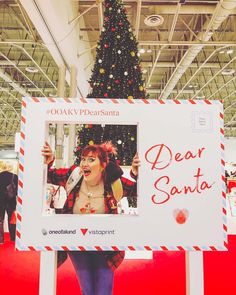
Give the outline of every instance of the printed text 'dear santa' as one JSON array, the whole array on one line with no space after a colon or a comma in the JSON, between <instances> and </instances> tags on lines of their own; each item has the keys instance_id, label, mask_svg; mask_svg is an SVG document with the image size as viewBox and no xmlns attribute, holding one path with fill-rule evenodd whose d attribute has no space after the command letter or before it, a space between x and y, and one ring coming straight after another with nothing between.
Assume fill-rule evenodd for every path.
<instances>
[{"instance_id":1,"label":"printed text 'dear santa'","mask_svg":"<svg viewBox=\"0 0 236 295\"><path fill-rule=\"evenodd\" d=\"M153 146L147 150L145 154L145 158L148 163L152 164L151 169L156 169L160 170L164 169L170 165L173 160L176 162L180 162L184 160L189 160L202 157L203 152L205 149L204 147L198 148L197 151L193 151L187 150L185 153L181 154L180 152L174 153L173 152L170 147L162 143L163 144L158 144Z\"/></svg>"},{"instance_id":2,"label":"printed text 'dear santa'","mask_svg":"<svg viewBox=\"0 0 236 295\"><path fill-rule=\"evenodd\" d=\"M204 175L200 166L201 160L196 172L193 173L193 181L189 184L184 184L180 186L173 185L173 181L170 175L160 175L158 172L158 179L153 183L154 188L157 192L151 196L151 199L154 204L161 204L165 203L170 200L171 197L178 196L186 196L202 194L202 192L206 190L210 190L215 183L215 181L207 181L204 177ZM151 170L163 170L168 167L172 163L176 163L180 162L184 160L186 161L194 159L203 160L204 153L205 147L199 148L194 152L189 150L183 154L179 153L173 153L171 149L167 145L163 144L157 144L148 149L145 154L145 158L148 163L151 164Z\"/></svg>"}]
</instances>

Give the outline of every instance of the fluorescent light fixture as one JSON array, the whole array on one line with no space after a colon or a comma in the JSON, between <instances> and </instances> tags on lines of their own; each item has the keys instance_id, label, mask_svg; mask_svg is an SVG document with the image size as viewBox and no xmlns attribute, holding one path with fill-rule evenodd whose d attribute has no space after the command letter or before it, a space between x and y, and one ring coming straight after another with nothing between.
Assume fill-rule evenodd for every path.
<instances>
[{"instance_id":1,"label":"fluorescent light fixture","mask_svg":"<svg viewBox=\"0 0 236 295\"><path fill-rule=\"evenodd\" d=\"M37 73L39 71L38 68L31 66L29 66L25 68L26 71L30 73Z\"/></svg>"},{"instance_id":2,"label":"fluorescent light fixture","mask_svg":"<svg viewBox=\"0 0 236 295\"><path fill-rule=\"evenodd\" d=\"M200 94L195 97L198 99L204 99L205 97L205 95L201 94Z\"/></svg>"},{"instance_id":3,"label":"fluorescent light fixture","mask_svg":"<svg viewBox=\"0 0 236 295\"><path fill-rule=\"evenodd\" d=\"M226 51L227 54L231 54L235 51L232 49L230 49Z\"/></svg>"},{"instance_id":4,"label":"fluorescent light fixture","mask_svg":"<svg viewBox=\"0 0 236 295\"><path fill-rule=\"evenodd\" d=\"M233 69L224 69L221 73L221 74L226 76L229 75L233 75L235 72L235 70Z\"/></svg>"}]
</instances>

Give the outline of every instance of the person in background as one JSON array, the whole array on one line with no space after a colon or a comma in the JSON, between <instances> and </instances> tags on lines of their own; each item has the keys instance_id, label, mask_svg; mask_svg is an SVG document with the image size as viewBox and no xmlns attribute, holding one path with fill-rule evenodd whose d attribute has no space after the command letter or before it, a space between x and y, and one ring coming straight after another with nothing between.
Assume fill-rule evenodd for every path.
<instances>
[{"instance_id":1,"label":"person in background","mask_svg":"<svg viewBox=\"0 0 236 295\"><path fill-rule=\"evenodd\" d=\"M89 145L84 148L81 154L80 169L81 177L78 182L68 194L62 213L71 214L117 214L117 202L124 196L136 195L136 182L122 177L122 170L115 163L112 159L116 153L116 149L110 141L99 145ZM77 275L83 295L112 295L114 271L124 259L124 251L69 251L68 253L71 259ZM48 166L48 182L54 184L66 187L68 183L68 179L75 169L74 165L67 169L55 169L51 168L54 158L51 148L46 142L41 152L44 157L44 161ZM130 175L131 173L132 178L137 179L140 162L137 153L133 159ZM119 188L119 180L122 184L122 189Z\"/></svg>"},{"instance_id":2,"label":"person in background","mask_svg":"<svg viewBox=\"0 0 236 295\"><path fill-rule=\"evenodd\" d=\"M16 200L17 194L18 176L15 174L11 172L7 171L4 171L0 173L0 243L4 243L4 224L5 212L7 212L8 218L8 226L10 235L10 239L11 241L15 241L15 235L16 227L15 220Z\"/></svg>"}]
</instances>

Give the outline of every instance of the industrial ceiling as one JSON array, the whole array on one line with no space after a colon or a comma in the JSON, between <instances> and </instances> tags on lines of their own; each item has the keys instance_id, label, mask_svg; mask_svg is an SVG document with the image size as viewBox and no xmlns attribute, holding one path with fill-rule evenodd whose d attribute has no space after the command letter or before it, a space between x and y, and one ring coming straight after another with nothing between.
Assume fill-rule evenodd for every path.
<instances>
[{"instance_id":1,"label":"industrial ceiling","mask_svg":"<svg viewBox=\"0 0 236 295\"><path fill-rule=\"evenodd\" d=\"M224 101L225 115L225 136L236 138L236 0L210 0L201 1L193 0L145 1L137 0L135 1L124 1L129 19L138 40L143 74L147 90L151 99L205 99L209 100L220 99ZM89 86L88 81L95 58L95 50L103 22L103 1L49 0L8 0L0 2L0 149L6 149L13 148L15 133L20 131L20 123L21 101L23 96L57 96L57 87L60 67L66 66L66 91L65 95L69 95L70 73L73 66L77 69L77 97L87 96Z\"/></svg>"}]
</instances>

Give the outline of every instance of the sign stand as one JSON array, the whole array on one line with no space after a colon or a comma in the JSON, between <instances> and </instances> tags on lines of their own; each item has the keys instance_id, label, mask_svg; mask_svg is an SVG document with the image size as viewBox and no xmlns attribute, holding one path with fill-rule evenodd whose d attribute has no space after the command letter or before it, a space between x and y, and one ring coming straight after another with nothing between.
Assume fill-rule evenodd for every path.
<instances>
[{"instance_id":1,"label":"sign stand","mask_svg":"<svg viewBox=\"0 0 236 295\"><path fill-rule=\"evenodd\" d=\"M40 255L40 278L39 295L56 295L56 286L57 266L57 251L42 251Z\"/></svg>"},{"instance_id":2,"label":"sign stand","mask_svg":"<svg viewBox=\"0 0 236 295\"><path fill-rule=\"evenodd\" d=\"M204 293L204 273L203 256L203 252L199 251L194 252L192 251L186 251L185 254L186 275L186 295L203 295Z\"/></svg>"}]
</instances>

